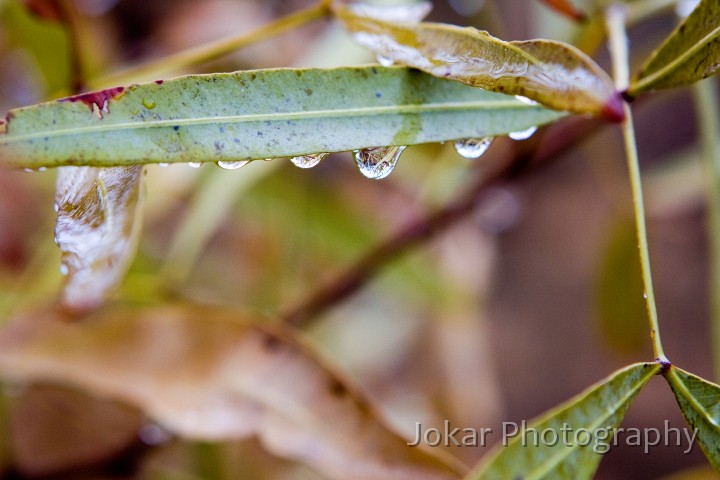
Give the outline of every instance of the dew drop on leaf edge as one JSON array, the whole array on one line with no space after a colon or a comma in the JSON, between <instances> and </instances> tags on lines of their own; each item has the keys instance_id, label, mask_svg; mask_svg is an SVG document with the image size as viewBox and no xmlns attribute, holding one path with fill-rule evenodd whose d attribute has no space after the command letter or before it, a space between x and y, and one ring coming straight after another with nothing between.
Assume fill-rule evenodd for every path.
<instances>
[{"instance_id":1,"label":"dew drop on leaf edge","mask_svg":"<svg viewBox=\"0 0 720 480\"><path fill-rule=\"evenodd\" d=\"M329 155L328 153L317 153L319 154L314 154L298 156L291 158L291 162L296 166L300 168L308 169L313 167L319 164L323 159Z\"/></svg>"},{"instance_id":2,"label":"dew drop on leaf edge","mask_svg":"<svg viewBox=\"0 0 720 480\"><path fill-rule=\"evenodd\" d=\"M391 146L389 147L377 147L367 148L355 151L355 159L361 173L368 178L378 180L385 178L392 172L400 156L406 147L404 146Z\"/></svg>"},{"instance_id":3,"label":"dew drop on leaf edge","mask_svg":"<svg viewBox=\"0 0 720 480\"><path fill-rule=\"evenodd\" d=\"M189 167L194 168L200 168L202 164L201 162L189 162L188 165Z\"/></svg>"},{"instance_id":4,"label":"dew drop on leaf edge","mask_svg":"<svg viewBox=\"0 0 720 480\"><path fill-rule=\"evenodd\" d=\"M458 154L465 158L472 159L477 159L486 153L495 138L488 136L480 138L472 138L462 139L455 142L454 147Z\"/></svg>"},{"instance_id":5,"label":"dew drop on leaf edge","mask_svg":"<svg viewBox=\"0 0 720 480\"><path fill-rule=\"evenodd\" d=\"M537 130L537 126L532 126L527 129L519 131L509 133L508 135L511 139L516 140L525 140L531 137Z\"/></svg>"},{"instance_id":6,"label":"dew drop on leaf edge","mask_svg":"<svg viewBox=\"0 0 720 480\"><path fill-rule=\"evenodd\" d=\"M236 170L241 168L248 164L250 162L245 160L246 161L234 161L230 162L226 161L221 161L217 162L217 165L221 168L227 170Z\"/></svg>"},{"instance_id":7,"label":"dew drop on leaf edge","mask_svg":"<svg viewBox=\"0 0 720 480\"><path fill-rule=\"evenodd\" d=\"M379 64L384 67L390 67L394 65L394 62L392 58L382 55L378 55L377 54L376 59Z\"/></svg>"}]
</instances>

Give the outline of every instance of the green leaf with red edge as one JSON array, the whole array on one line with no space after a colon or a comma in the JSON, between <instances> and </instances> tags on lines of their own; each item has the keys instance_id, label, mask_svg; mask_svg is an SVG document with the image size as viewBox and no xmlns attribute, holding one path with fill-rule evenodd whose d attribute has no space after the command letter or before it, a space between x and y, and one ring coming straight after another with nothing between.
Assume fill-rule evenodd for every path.
<instances>
[{"instance_id":1,"label":"green leaf with red edge","mask_svg":"<svg viewBox=\"0 0 720 480\"><path fill-rule=\"evenodd\" d=\"M665 373L665 377L674 393L679 406L689 425L695 429L698 441L714 469L720 472L720 386L672 365L669 370Z\"/></svg>"},{"instance_id":2,"label":"green leaf with red edge","mask_svg":"<svg viewBox=\"0 0 720 480\"><path fill-rule=\"evenodd\" d=\"M331 69L275 69L191 76L103 90L10 111L6 125L0 124L0 167L112 166L167 162L234 162L394 145L410 145L509 134L560 119L564 113L524 103L514 98L441 79L407 67L362 66Z\"/></svg>"},{"instance_id":3,"label":"green leaf with red edge","mask_svg":"<svg viewBox=\"0 0 720 480\"><path fill-rule=\"evenodd\" d=\"M702 0L692 13L671 33L646 62L634 77L628 89L628 95L632 97L647 91L669 88L691 84L716 73L720 67L720 0Z\"/></svg>"},{"instance_id":4,"label":"green leaf with red edge","mask_svg":"<svg viewBox=\"0 0 720 480\"><path fill-rule=\"evenodd\" d=\"M653 376L661 370L658 363L637 363L624 368L567 402L527 425L525 429L519 428L517 434L506 445L500 444L467 476L465 480L506 479L566 479L579 480L591 478L611 441L611 434L620 424L627 410L637 394ZM542 441L542 436L545 431L555 432L559 441ZM537 436L533 435L531 428L538 432ZM578 432L587 432L587 436Z\"/></svg>"},{"instance_id":5,"label":"green leaf with red edge","mask_svg":"<svg viewBox=\"0 0 720 480\"><path fill-rule=\"evenodd\" d=\"M624 118L621 99L608 75L590 58L571 45L551 40L535 40L506 42L474 28L432 23L391 22L379 19L374 11L370 16L361 8L339 5L333 6L336 16L359 43L377 54L391 59L395 62L419 69L438 77L446 78L488 90L526 97L558 110L599 115L618 122Z\"/></svg>"}]
</instances>

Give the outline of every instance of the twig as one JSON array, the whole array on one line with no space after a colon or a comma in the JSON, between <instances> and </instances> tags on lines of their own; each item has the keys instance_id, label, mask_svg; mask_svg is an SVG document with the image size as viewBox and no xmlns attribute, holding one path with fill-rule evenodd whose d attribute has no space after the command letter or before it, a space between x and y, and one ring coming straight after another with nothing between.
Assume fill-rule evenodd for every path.
<instances>
[{"instance_id":1,"label":"twig","mask_svg":"<svg viewBox=\"0 0 720 480\"><path fill-rule=\"evenodd\" d=\"M89 85L93 88L98 88L118 85L132 81L140 81L159 76L165 75L176 70L219 58L236 50L283 33L328 15L330 11L329 0L323 0L308 8L278 19L251 32L228 37L163 57L156 61L123 70L98 79L92 80Z\"/></svg>"},{"instance_id":2,"label":"twig","mask_svg":"<svg viewBox=\"0 0 720 480\"><path fill-rule=\"evenodd\" d=\"M463 219L475 209L478 196L490 186L516 177L531 170L531 166L546 164L595 131L601 123L598 119L571 118L546 130L544 135L537 134L535 141L525 143L539 148L521 148L501 158L482 160L487 162L464 192L442 208L405 226L362 257L328 283L320 287L301 302L287 310L281 317L288 324L305 327L322 313L357 292L394 259L402 255L411 249L428 241Z\"/></svg>"},{"instance_id":3,"label":"twig","mask_svg":"<svg viewBox=\"0 0 720 480\"><path fill-rule=\"evenodd\" d=\"M669 363L664 353L661 339L651 271L641 179L637 149L631 109L628 104L624 102L625 118L622 127L633 200L640 259L651 338L655 357L661 363ZM629 70L628 41L625 28L625 6L614 4L606 8L605 17L608 31L609 47L613 63L613 67L616 89L623 92L629 84Z\"/></svg>"}]
</instances>

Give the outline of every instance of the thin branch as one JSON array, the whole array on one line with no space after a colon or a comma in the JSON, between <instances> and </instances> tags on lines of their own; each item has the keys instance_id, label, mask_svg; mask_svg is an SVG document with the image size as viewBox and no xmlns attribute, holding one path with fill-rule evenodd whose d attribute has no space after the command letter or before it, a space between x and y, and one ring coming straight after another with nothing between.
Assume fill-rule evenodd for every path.
<instances>
[{"instance_id":1,"label":"thin branch","mask_svg":"<svg viewBox=\"0 0 720 480\"><path fill-rule=\"evenodd\" d=\"M638 155L631 108L624 102L625 118L622 127L631 186L641 267L650 332L655 357L662 363L669 363L664 353L661 339L651 271L646 225L646 220ZM626 89L629 83L629 70L628 41L625 28L625 7L617 3L608 7L606 11L606 26L608 30L609 46L612 59L616 87L619 92Z\"/></svg>"},{"instance_id":2,"label":"thin branch","mask_svg":"<svg viewBox=\"0 0 720 480\"><path fill-rule=\"evenodd\" d=\"M479 196L490 186L509 180L550 162L591 134L597 132L602 121L595 119L570 118L558 124L548 127L542 134L538 133L531 141L518 144L518 149L508 155L495 159L483 159L483 166L479 168L474 179L460 195L438 210L428 215L410 222L355 262L329 282L321 286L298 304L286 310L280 317L288 324L305 327L326 311L360 290L393 260L414 248L432 239L463 219L474 210Z\"/></svg>"},{"instance_id":3,"label":"thin branch","mask_svg":"<svg viewBox=\"0 0 720 480\"><path fill-rule=\"evenodd\" d=\"M709 293L711 304L711 339L715 379L720 379L720 149L716 140L720 134L720 120L717 107L720 103L716 90L716 83L710 79L697 83L693 88L693 95L698 115L698 124L700 133L701 153L705 175L705 192L707 204L707 233L709 249L710 288Z\"/></svg>"},{"instance_id":4,"label":"thin branch","mask_svg":"<svg viewBox=\"0 0 720 480\"><path fill-rule=\"evenodd\" d=\"M156 61L129 68L92 81L89 86L96 88L119 85L133 81L140 81L168 74L179 69L185 68L222 57L237 50L288 31L328 15L330 11L328 0L323 0L312 6L278 19L251 32L231 36L170 55L164 57Z\"/></svg>"}]
</instances>

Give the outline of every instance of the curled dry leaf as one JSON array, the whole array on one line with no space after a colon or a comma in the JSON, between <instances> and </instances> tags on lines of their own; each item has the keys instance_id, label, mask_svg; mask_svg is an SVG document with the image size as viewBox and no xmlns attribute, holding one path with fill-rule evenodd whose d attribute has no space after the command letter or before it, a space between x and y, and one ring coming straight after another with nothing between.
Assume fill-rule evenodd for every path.
<instances>
[{"instance_id":1,"label":"curled dry leaf","mask_svg":"<svg viewBox=\"0 0 720 480\"><path fill-rule=\"evenodd\" d=\"M629 96L633 97L640 93L651 90L669 88L693 83L714 74L720 67L720 2L716 0L703 0L683 22L672 32L646 62L634 78L628 90Z\"/></svg>"},{"instance_id":2,"label":"curled dry leaf","mask_svg":"<svg viewBox=\"0 0 720 480\"><path fill-rule=\"evenodd\" d=\"M217 440L257 435L266 447L277 455L302 461L333 478L365 480L380 479L396 480L448 479L460 477L459 469L423 450L408 446L405 440L388 428L361 392L320 360L309 348L287 331L233 311L185 306L149 309L105 308L94 313L84 322L76 324L59 322L47 313L15 319L0 335L0 375L7 380L54 382L77 387L102 397L120 400L139 407L167 428L187 438Z\"/></svg>"},{"instance_id":3,"label":"curled dry leaf","mask_svg":"<svg viewBox=\"0 0 720 480\"><path fill-rule=\"evenodd\" d=\"M122 280L134 256L141 228L143 166L137 165L128 167L97 168L89 167L65 167L58 170L56 194L57 221L56 226L56 241L62 252L61 267L65 280L60 302L69 312L84 313L100 306L107 296Z\"/></svg>"},{"instance_id":4,"label":"curled dry leaf","mask_svg":"<svg viewBox=\"0 0 720 480\"><path fill-rule=\"evenodd\" d=\"M556 41L538 40L506 42L474 28L432 23L395 23L368 16L359 7L336 4L334 8L337 17L353 35L356 41L377 54L402 64L417 68L438 77L446 78L488 90L527 97L554 109L600 115L614 121L621 121L624 117L621 99L608 75L587 56L572 46Z\"/></svg>"}]
</instances>

